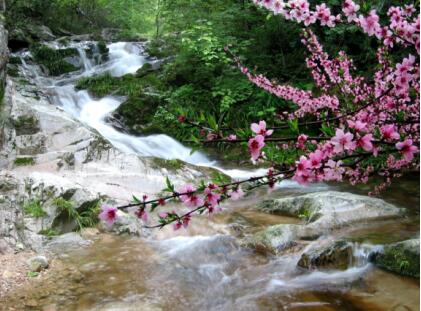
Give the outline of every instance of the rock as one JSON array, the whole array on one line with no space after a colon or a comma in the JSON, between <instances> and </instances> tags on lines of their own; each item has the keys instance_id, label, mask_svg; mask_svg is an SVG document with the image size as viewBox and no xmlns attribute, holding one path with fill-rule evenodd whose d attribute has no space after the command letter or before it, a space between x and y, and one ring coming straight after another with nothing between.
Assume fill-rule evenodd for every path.
<instances>
[{"instance_id":1,"label":"rock","mask_svg":"<svg viewBox=\"0 0 421 311\"><path fill-rule=\"evenodd\" d=\"M56 39L56 37L52 32L50 28L44 25L39 25L41 26L35 26L32 30L32 35L40 41L52 41Z\"/></svg>"},{"instance_id":2,"label":"rock","mask_svg":"<svg viewBox=\"0 0 421 311\"><path fill-rule=\"evenodd\" d=\"M277 225L271 226L249 238L247 238L241 243L244 245L255 249L260 252L277 254L284 250L296 245L295 241L297 238L302 227L298 225L286 224Z\"/></svg>"},{"instance_id":3,"label":"rock","mask_svg":"<svg viewBox=\"0 0 421 311\"><path fill-rule=\"evenodd\" d=\"M420 274L420 242L419 238L415 239L412 239L392 244L385 246L383 251L375 254L372 259L375 264L381 268L390 271L404 275L419 278Z\"/></svg>"},{"instance_id":4,"label":"rock","mask_svg":"<svg viewBox=\"0 0 421 311\"><path fill-rule=\"evenodd\" d=\"M300 259L297 264L300 267L308 269L317 268L328 268L343 269L347 269L353 258L353 247L351 243L344 241L335 241L334 243L327 246L319 246L315 248L309 250L303 253Z\"/></svg>"},{"instance_id":5,"label":"rock","mask_svg":"<svg viewBox=\"0 0 421 311\"><path fill-rule=\"evenodd\" d=\"M104 223L100 224L102 231L109 231L113 232L117 234L129 234L134 235L141 236L143 232L142 223L135 217L128 213L123 212L119 210L117 213L117 218L115 223L111 227Z\"/></svg>"},{"instance_id":6,"label":"rock","mask_svg":"<svg viewBox=\"0 0 421 311\"><path fill-rule=\"evenodd\" d=\"M11 248L5 240L0 238L0 255L3 255L11 251Z\"/></svg>"},{"instance_id":7,"label":"rock","mask_svg":"<svg viewBox=\"0 0 421 311\"><path fill-rule=\"evenodd\" d=\"M306 230L306 234L316 237L324 233L347 226L360 221L366 221L397 217L403 215L403 209L398 208L380 199L348 193L332 191L325 191L293 197L281 198L263 202L258 208L267 212L292 216L303 218L307 221Z\"/></svg>"},{"instance_id":8,"label":"rock","mask_svg":"<svg viewBox=\"0 0 421 311\"><path fill-rule=\"evenodd\" d=\"M152 72L158 69L154 69L154 67L149 63L145 63L141 68L137 70L136 75L136 77L140 78L145 76L149 73Z\"/></svg>"},{"instance_id":9,"label":"rock","mask_svg":"<svg viewBox=\"0 0 421 311\"><path fill-rule=\"evenodd\" d=\"M3 23L3 19L0 18L0 90L4 89L6 74L6 70L9 56L8 43L8 33ZM1 12L0 15L2 15Z\"/></svg>"},{"instance_id":10,"label":"rock","mask_svg":"<svg viewBox=\"0 0 421 311\"><path fill-rule=\"evenodd\" d=\"M92 241L83 239L78 233L73 232L65 234L53 238L53 239L46 244L46 249L54 253L59 254L66 251L73 250L88 246L92 243L90 242Z\"/></svg>"},{"instance_id":11,"label":"rock","mask_svg":"<svg viewBox=\"0 0 421 311\"><path fill-rule=\"evenodd\" d=\"M30 271L35 272L41 272L41 271L46 269L49 267L49 263L47 258L44 256L37 256L31 258L27 261Z\"/></svg>"}]
</instances>

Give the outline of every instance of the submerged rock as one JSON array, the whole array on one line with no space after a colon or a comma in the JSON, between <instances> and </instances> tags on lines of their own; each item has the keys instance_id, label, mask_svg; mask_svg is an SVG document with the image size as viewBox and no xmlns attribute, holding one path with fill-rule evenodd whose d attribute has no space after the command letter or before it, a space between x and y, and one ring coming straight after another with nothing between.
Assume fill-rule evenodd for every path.
<instances>
[{"instance_id":1,"label":"submerged rock","mask_svg":"<svg viewBox=\"0 0 421 311\"><path fill-rule=\"evenodd\" d=\"M392 244L385 246L383 251L376 253L373 257L373 262L378 266L383 269L404 275L419 278L420 274L420 242L419 238L415 239L412 239Z\"/></svg>"}]
</instances>

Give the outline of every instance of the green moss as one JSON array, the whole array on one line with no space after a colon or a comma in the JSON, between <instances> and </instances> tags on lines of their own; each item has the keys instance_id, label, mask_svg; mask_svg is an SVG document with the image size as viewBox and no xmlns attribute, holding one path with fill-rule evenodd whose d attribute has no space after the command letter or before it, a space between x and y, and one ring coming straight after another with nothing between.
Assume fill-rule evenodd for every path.
<instances>
[{"instance_id":1,"label":"green moss","mask_svg":"<svg viewBox=\"0 0 421 311\"><path fill-rule=\"evenodd\" d=\"M419 278L420 273L419 240L408 240L406 241L397 243L385 246L384 252L375 255L374 262L380 267L384 269L404 275L415 277Z\"/></svg>"},{"instance_id":2,"label":"green moss","mask_svg":"<svg viewBox=\"0 0 421 311\"><path fill-rule=\"evenodd\" d=\"M44 229L39 232L39 234L49 237L53 237L59 235L59 233L55 230L50 228L48 229Z\"/></svg>"},{"instance_id":3,"label":"green moss","mask_svg":"<svg viewBox=\"0 0 421 311\"><path fill-rule=\"evenodd\" d=\"M136 77L141 78L145 76L153 71L153 67L150 63L146 63L139 69L138 69L136 73Z\"/></svg>"},{"instance_id":4,"label":"green moss","mask_svg":"<svg viewBox=\"0 0 421 311\"><path fill-rule=\"evenodd\" d=\"M44 65L52 76L57 76L66 73L78 70L79 68L70 63L65 61L64 58L78 55L77 49L72 48L60 49L56 50L44 45L34 45L30 48L35 61L42 65Z\"/></svg>"},{"instance_id":5,"label":"green moss","mask_svg":"<svg viewBox=\"0 0 421 311\"><path fill-rule=\"evenodd\" d=\"M20 157L15 159L14 164L16 166L25 166L34 165L36 163L34 159L35 158L29 157Z\"/></svg>"},{"instance_id":6,"label":"green moss","mask_svg":"<svg viewBox=\"0 0 421 311\"><path fill-rule=\"evenodd\" d=\"M20 57L15 57L11 56L13 57L9 57L9 64L14 64L18 65L22 64L22 62Z\"/></svg>"},{"instance_id":7,"label":"green moss","mask_svg":"<svg viewBox=\"0 0 421 311\"><path fill-rule=\"evenodd\" d=\"M7 68L7 75L9 75L11 77L18 77L19 75L19 71L17 67L18 66L12 65L8 65Z\"/></svg>"},{"instance_id":8,"label":"green moss","mask_svg":"<svg viewBox=\"0 0 421 311\"><path fill-rule=\"evenodd\" d=\"M46 215L46 212L43 210L41 201L39 200L32 200L23 205L23 209L25 213L33 217L37 218L42 217Z\"/></svg>"},{"instance_id":9,"label":"green moss","mask_svg":"<svg viewBox=\"0 0 421 311\"><path fill-rule=\"evenodd\" d=\"M171 170L178 170L184 167L185 163L183 161L176 159L168 160L160 158L153 158L153 167L156 168L165 168Z\"/></svg>"},{"instance_id":10,"label":"green moss","mask_svg":"<svg viewBox=\"0 0 421 311\"><path fill-rule=\"evenodd\" d=\"M97 45L98 49L101 55L102 54L108 54L109 52L109 50L105 42L105 41L102 40L97 43Z\"/></svg>"}]
</instances>

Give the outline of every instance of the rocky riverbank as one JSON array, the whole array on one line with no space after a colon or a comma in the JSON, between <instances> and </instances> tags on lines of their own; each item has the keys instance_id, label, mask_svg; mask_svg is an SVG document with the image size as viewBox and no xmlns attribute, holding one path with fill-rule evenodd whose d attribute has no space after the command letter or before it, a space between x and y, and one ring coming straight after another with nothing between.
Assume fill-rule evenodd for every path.
<instances>
[{"instance_id":1,"label":"rocky riverbank","mask_svg":"<svg viewBox=\"0 0 421 311\"><path fill-rule=\"evenodd\" d=\"M126 203L133 195L155 197L160 193L167 177L178 187L184 183L210 179L217 171L210 160L203 154L190 155L190 150L167 136L136 137L117 130L106 121L122 102L119 97L94 98L86 91L75 91L75 82L85 76L109 71L118 76L138 71L145 59L141 45L125 42L109 44L110 58L104 61L86 53L85 47L98 42L81 42L73 37L49 43L52 48L64 49L70 47L78 52L68 59L79 69L52 78L27 51L13 55L22 61L14 66L16 76L7 78L1 116L5 119L0 163L0 263L3 263L0 304L7 310L30 308L100 310L125 309L132 302L151 310L182 309L194 305L199 309L229 310L240 305L245 308L276 308L277 295L293 306L295 299L304 303L326 303L337 311L363 302L356 297L364 294L365 276L378 270L373 264L383 269L411 277L419 277L419 224L412 218L420 218L404 208L375 198L338 191L330 191L328 185L317 185L303 188L293 184L284 184L272 194L258 192L240 202L227 204L225 212L214 218L200 217L190 229L175 233L168 228L158 231L146 231L137 218L119 211L117 224L111 229L96 222L99 205ZM389 279L409 286L412 293L420 289L406 279L392 274ZM354 285L358 293L350 299L338 293ZM375 305L380 305L388 293L383 289L376 297ZM368 238L367 232L382 236L374 242ZM223 170L231 174L245 173L237 170ZM411 308L415 303L408 305L402 300L400 306ZM212 291L208 297L202 298L204 290ZM373 292L381 287L374 282ZM172 158L181 158L194 164ZM165 208L181 208L172 205ZM18 291L15 286L23 284Z\"/></svg>"}]
</instances>

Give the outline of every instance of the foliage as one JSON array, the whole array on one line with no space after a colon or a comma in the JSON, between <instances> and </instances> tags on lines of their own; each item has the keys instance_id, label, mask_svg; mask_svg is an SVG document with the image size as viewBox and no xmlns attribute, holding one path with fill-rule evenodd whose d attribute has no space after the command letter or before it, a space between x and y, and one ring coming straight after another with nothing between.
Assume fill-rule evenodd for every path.
<instances>
[{"instance_id":1,"label":"foliage","mask_svg":"<svg viewBox=\"0 0 421 311\"><path fill-rule=\"evenodd\" d=\"M24 204L23 209L25 213L33 217L38 218L42 217L46 215L46 213L43 209L41 200L35 199Z\"/></svg>"},{"instance_id":2,"label":"foliage","mask_svg":"<svg viewBox=\"0 0 421 311\"><path fill-rule=\"evenodd\" d=\"M99 205L99 201L97 201L93 204L85 207L81 212L74 207L74 203L61 197L59 197L54 199L53 203L57 206L59 212L64 213L69 221L74 221L77 226L77 231L87 227L91 227L95 226L98 222L98 215L100 210Z\"/></svg>"},{"instance_id":3,"label":"foliage","mask_svg":"<svg viewBox=\"0 0 421 311\"><path fill-rule=\"evenodd\" d=\"M33 157L19 157L14 160L14 165L19 166L25 166L34 165L35 163L35 161Z\"/></svg>"},{"instance_id":4,"label":"foliage","mask_svg":"<svg viewBox=\"0 0 421 311\"><path fill-rule=\"evenodd\" d=\"M48 70L49 74L55 76L74 71L80 69L64 59L67 57L78 55L77 50L72 48L60 49L52 49L45 45L34 45L30 48L35 61L40 64L45 66Z\"/></svg>"},{"instance_id":5,"label":"foliage","mask_svg":"<svg viewBox=\"0 0 421 311\"><path fill-rule=\"evenodd\" d=\"M53 237L59 235L59 233L55 230L51 228L47 229L44 229L39 232L39 234L49 237Z\"/></svg>"}]
</instances>

